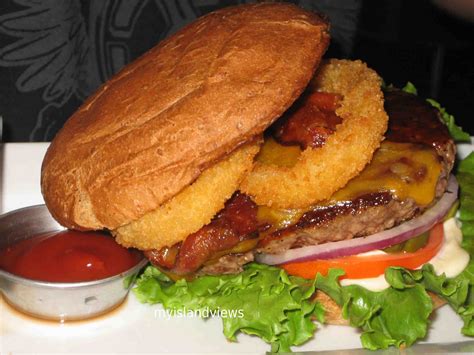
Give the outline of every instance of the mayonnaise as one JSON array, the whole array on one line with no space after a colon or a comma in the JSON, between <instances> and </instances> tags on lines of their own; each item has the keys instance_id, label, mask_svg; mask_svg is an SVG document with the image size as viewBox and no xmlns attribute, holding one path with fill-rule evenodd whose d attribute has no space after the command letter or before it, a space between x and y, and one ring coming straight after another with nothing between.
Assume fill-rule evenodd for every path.
<instances>
[{"instance_id":1,"label":"mayonnaise","mask_svg":"<svg viewBox=\"0 0 474 355\"><path fill-rule=\"evenodd\" d=\"M390 287L390 286L385 279L384 275L383 274L381 275L373 278L355 279L344 279L340 281L341 286L357 285L361 286L371 291L376 291L374 292L382 291Z\"/></svg>"},{"instance_id":2,"label":"mayonnaise","mask_svg":"<svg viewBox=\"0 0 474 355\"><path fill-rule=\"evenodd\" d=\"M455 277L461 273L465 269L469 262L470 258L468 252L461 247L462 237L462 233L455 218L451 218L443 223L445 238L443 245L440 250L430 262L432 264L437 275L441 275L443 273L450 278Z\"/></svg>"},{"instance_id":3,"label":"mayonnaise","mask_svg":"<svg viewBox=\"0 0 474 355\"><path fill-rule=\"evenodd\" d=\"M435 274L440 275L444 273L447 277L451 278L460 274L465 268L469 262L470 257L467 251L466 251L461 247L462 233L455 218L451 218L444 222L443 226L444 230L444 240L439 252L428 262L434 266ZM382 291L390 286L385 279L384 275L373 278L359 279L344 279L340 282L342 286L355 285L359 285L369 290L377 292ZM378 251L375 254L383 253L384 252ZM365 256L370 253L364 253Z\"/></svg>"}]
</instances>

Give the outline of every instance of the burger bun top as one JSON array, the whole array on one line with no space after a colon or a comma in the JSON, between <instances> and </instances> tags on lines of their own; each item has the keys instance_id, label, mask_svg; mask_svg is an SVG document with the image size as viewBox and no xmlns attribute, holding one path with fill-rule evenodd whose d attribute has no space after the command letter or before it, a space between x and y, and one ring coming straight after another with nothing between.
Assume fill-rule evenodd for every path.
<instances>
[{"instance_id":1,"label":"burger bun top","mask_svg":"<svg viewBox=\"0 0 474 355\"><path fill-rule=\"evenodd\" d=\"M69 119L52 142L43 161L41 186L43 195L50 212L64 226L81 230L98 229L115 229L141 217L170 199L195 180L204 170L226 157L238 147L259 135L294 102L309 82L329 43L328 24L322 17L289 4L274 3L246 5L226 8L200 18L164 41L127 66L98 89Z\"/></svg>"}]
</instances>

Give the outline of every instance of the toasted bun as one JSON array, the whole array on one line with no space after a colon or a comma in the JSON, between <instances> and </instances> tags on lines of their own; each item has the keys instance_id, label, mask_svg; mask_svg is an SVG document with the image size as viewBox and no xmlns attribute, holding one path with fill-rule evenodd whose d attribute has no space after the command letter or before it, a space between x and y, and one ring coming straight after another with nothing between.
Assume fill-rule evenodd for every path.
<instances>
[{"instance_id":1,"label":"toasted bun","mask_svg":"<svg viewBox=\"0 0 474 355\"><path fill-rule=\"evenodd\" d=\"M349 321L343 317L341 309L329 296L322 292L318 292L314 300L321 303L325 310L325 323L329 324L338 325L349 325ZM437 309L447 303L435 294L428 292L428 295L431 297L433 305L433 309Z\"/></svg>"},{"instance_id":2,"label":"toasted bun","mask_svg":"<svg viewBox=\"0 0 474 355\"><path fill-rule=\"evenodd\" d=\"M289 4L255 4L228 8L204 16L166 40L126 67L98 90L68 121L52 142L44 160L42 170L42 191L47 205L54 217L65 226L78 229L115 229L156 209L190 184L206 169L226 157L239 146L258 135L289 107L307 85L328 44L328 25L321 17Z\"/></svg>"}]
</instances>

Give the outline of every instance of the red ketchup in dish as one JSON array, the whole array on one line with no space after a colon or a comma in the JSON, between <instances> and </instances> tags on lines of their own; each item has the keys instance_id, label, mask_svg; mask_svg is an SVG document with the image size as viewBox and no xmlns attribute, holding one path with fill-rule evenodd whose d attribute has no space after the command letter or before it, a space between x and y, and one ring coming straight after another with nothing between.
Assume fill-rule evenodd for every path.
<instances>
[{"instance_id":1,"label":"red ketchup in dish","mask_svg":"<svg viewBox=\"0 0 474 355\"><path fill-rule=\"evenodd\" d=\"M126 249L115 242L113 238L103 233L95 232L82 232L66 230L45 234L24 240L0 250L0 268L15 275L35 280L55 282L76 282L96 280L105 278L119 274L131 268L141 260L142 256L138 251Z\"/></svg>"}]
</instances>

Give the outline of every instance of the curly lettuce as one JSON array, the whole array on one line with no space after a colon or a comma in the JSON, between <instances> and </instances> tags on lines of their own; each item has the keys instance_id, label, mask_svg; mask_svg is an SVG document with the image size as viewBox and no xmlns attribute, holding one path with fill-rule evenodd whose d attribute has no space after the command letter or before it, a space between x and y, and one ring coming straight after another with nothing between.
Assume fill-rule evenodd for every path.
<instances>
[{"instance_id":1,"label":"curly lettuce","mask_svg":"<svg viewBox=\"0 0 474 355\"><path fill-rule=\"evenodd\" d=\"M459 219L463 225L461 226L463 237L463 247L469 252L471 256L474 256L474 152L459 163L457 174L456 173L458 181L461 187L460 196L460 212Z\"/></svg>"},{"instance_id":2,"label":"curly lettuce","mask_svg":"<svg viewBox=\"0 0 474 355\"><path fill-rule=\"evenodd\" d=\"M289 352L292 346L299 345L312 338L317 326L312 320L324 321L324 310L320 303L310 301L315 289L315 283L298 277L288 276L282 269L252 263L246 267L244 271L237 275L202 276L192 281L180 280L176 282L171 281L168 277L152 266L148 266L137 282L134 292L139 301L153 304L161 303L166 310L173 311L185 310L198 311L202 314L211 314L217 311L221 314L224 335L231 341L236 341L236 335L239 331L248 334L258 336L271 345L272 352ZM227 315L235 314L233 316L222 316L225 309Z\"/></svg>"},{"instance_id":3,"label":"curly lettuce","mask_svg":"<svg viewBox=\"0 0 474 355\"><path fill-rule=\"evenodd\" d=\"M316 278L316 288L330 296L342 309L342 314L344 318L348 319L351 325L362 329L361 342L363 347L371 350L384 349L390 346L409 346L427 334L428 320L433 308L431 299L422 286L417 284L397 288L391 287L380 292L374 292L357 285L341 286L337 279L345 273L341 270L332 269L325 278L319 274Z\"/></svg>"}]
</instances>

